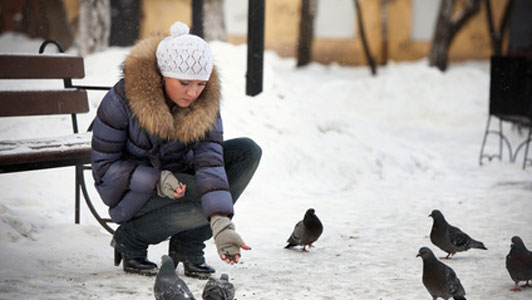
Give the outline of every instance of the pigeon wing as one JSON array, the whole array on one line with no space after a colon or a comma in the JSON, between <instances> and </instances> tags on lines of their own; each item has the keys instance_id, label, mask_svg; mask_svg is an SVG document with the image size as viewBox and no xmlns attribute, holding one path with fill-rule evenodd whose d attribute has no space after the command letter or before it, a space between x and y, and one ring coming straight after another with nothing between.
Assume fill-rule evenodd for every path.
<instances>
[{"instance_id":1,"label":"pigeon wing","mask_svg":"<svg viewBox=\"0 0 532 300\"><path fill-rule=\"evenodd\" d=\"M289 247L295 246L297 245L301 245L300 241L303 234L305 228L304 227L303 221L301 219L295 226L293 231L291 235L288 239L287 242L290 243L286 246Z\"/></svg>"},{"instance_id":2,"label":"pigeon wing","mask_svg":"<svg viewBox=\"0 0 532 300\"><path fill-rule=\"evenodd\" d=\"M471 239L467 234L463 232L458 228L453 226L449 226L449 236L451 244L457 248L463 248L467 246L467 245L471 240Z\"/></svg>"},{"instance_id":3,"label":"pigeon wing","mask_svg":"<svg viewBox=\"0 0 532 300\"><path fill-rule=\"evenodd\" d=\"M184 281L180 278L178 278L178 283L177 281L178 288L182 289L186 295L185 299L194 300L196 300L195 299L191 291Z\"/></svg>"},{"instance_id":4,"label":"pigeon wing","mask_svg":"<svg viewBox=\"0 0 532 300\"><path fill-rule=\"evenodd\" d=\"M450 296L463 296L465 295L465 291L458 277L457 277L455 272L450 267L446 267L446 288Z\"/></svg>"},{"instance_id":5,"label":"pigeon wing","mask_svg":"<svg viewBox=\"0 0 532 300\"><path fill-rule=\"evenodd\" d=\"M194 296L184 281L180 278L178 276L174 268L172 259L168 256L164 255L162 259L162 264L160 269L156 277L154 285L154 294L156 300L195 300Z\"/></svg>"},{"instance_id":6,"label":"pigeon wing","mask_svg":"<svg viewBox=\"0 0 532 300\"><path fill-rule=\"evenodd\" d=\"M233 284L228 281L226 274L222 274L221 279L210 278L204 288L202 296L204 300L233 300L234 298L235 290Z\"/></svg>"}]
</instances>

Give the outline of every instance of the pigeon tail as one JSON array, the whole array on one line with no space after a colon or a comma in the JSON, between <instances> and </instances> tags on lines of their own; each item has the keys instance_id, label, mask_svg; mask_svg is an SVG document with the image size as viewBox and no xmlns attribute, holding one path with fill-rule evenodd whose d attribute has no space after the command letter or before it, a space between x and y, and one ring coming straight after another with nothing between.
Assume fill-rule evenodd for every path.
<instances>
[{"instance_id":1,"label":"pigeon tail","mask_svg":"<svg viewBox=\"0 0 532 300\"><path fill-rule=\"evenodd\" d=\"M283 248L288 249L293 247L298 245L296 244L290 243Z\"/></svg>"},{"instance_id":2,"label":"pigeon tail","mask_svg":"<svg viewBox=\"0 0 532 300\"><path fill-rule=\"evenodd\" d=\"M456 300L467 300L465 297L461 296L454 296L453 299Z\"/></svg>"}]
</instances>

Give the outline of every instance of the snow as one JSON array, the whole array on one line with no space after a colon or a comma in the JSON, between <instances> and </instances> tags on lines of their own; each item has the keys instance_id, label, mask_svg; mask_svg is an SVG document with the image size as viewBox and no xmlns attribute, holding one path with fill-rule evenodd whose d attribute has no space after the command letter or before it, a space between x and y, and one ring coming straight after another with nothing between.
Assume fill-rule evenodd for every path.
<instances>
[{"instance_id":1,"label":"snow","mask_svg":"<svg viewBox=\"0 0 532 300\"><path fill-rule=\"evenodd\" d=\"M82 133L44 139L41 138L24 140L4 140L0 141L0 151L2 155L30 155L35 153L33 152L56 152L72 150L77 150L88 149L90 152L92 133L90 132L80 132Z\"/></svg>"},{"instance_id":2,"label":"snow","mask_svg":"<svg viewBox=\"0 0 532 300\"><path fill-rule=\"evenodd\" d=\"M212 45L223 86L222 114L227 138L246 136L253 138L263 149L263 158L254 178L237 203L234 221L240 234L253 249L244 253L240 264L230 266L218 259L213 241L207 241L206 261L217 269L217 275L228 273L236 288L236 299L431 299L421 282L422 260L415 257L420 246L428 246L440 257L446 254L431 244L429 237L432 220L427 217L432 209L439 208L449 221L485 244L489 251L471 250L444 262L455 270L466 290L468 299L531 299L532 289L510 293L513 284L505 268L505 257L509 250L511 237L518 234L532 250L532 167L522 170L523 150L512 163L506 154L502 161L495 160L479 166L479 154L488 111L489 64L486 60L451 64L446 74L427 66L426 60L389 64L378 69L378 76L372 77L367 67L312 64L296 70L294 59L283 59L271 52L265 54L264 92L255 97L245 97L246 47L213 41ZM81 225L74 225L74 169L70 167L0 175L0 299L153 299L154 278L127 274L113 265L111 236L99 226L83 204ZM68 117L0 118L0 139L33 138L44 135L61 136L68 134ZM120 75L119 66L130 48L111 48L86 57L87 77L74 84L93 85L113 85ZM323 234L309 253L283 248L295 224L309 207L313 207L325 226ZM36 52L40 41L13 34L0 35L0 52ZM90 92L90 113L80 116L80 128L87 128L104 93ZM185 277L181 265L177 270L199 299L205 282ZM158 263L169 246L164 242L149 248L149 259ZM106 215L106 210L92 187L90 172L86 172L97 209ZM525 138L508 126L507 131L514 146ZM0 89L16 88L14 81L0 81ZM487 149L493 152L497 147L496 138L490 137ZM32 82L32 88L46 88L47 81Z\"/></svg>"}]
</instances>

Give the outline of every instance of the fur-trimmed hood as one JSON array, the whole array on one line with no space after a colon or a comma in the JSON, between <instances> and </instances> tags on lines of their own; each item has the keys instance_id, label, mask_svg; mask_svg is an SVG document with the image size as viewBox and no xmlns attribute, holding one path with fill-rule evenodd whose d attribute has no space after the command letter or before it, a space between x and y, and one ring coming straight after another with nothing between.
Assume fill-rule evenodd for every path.
<instances>
[{"instance_id":1,"label":"fur-trimmed hood","mask_svg":"<svg viewBox=\"0 0 532 300\"><path fill-rule=\"evenodd\" d=\"M209 130L215 125L220 110L220 82L215 68L214 68L203 92L188 108L181 108L176 105L172 112L168 107L166 102L162 76L159 71L157 64L155 52L160 41L167 36L157 35L139 41L132 49L125 61L123 67L126 97L134 116L138 119L141 126L147 131L164 139L176 139L186 143L194 142L202 139Z\"/></svg>"}]
</instances>

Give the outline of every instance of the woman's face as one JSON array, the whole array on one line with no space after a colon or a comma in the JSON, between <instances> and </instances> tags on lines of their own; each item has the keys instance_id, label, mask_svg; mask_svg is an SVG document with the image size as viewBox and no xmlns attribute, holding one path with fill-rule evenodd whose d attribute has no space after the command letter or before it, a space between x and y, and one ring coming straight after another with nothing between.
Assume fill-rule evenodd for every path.
<instances>
[{"instance_id":1,"label":"woman's face","mask_svg":"<svg viewBox=\"0 0 532 300\"><path fill-rule=\"evenodd\" d=\"M173 102L182 108L187 108L197 99L204 89L206 85L206 81L196 80L185 80L166 77L163 77L165 84L165 90L168 97Z\"/></svg>"}]
</instances>

